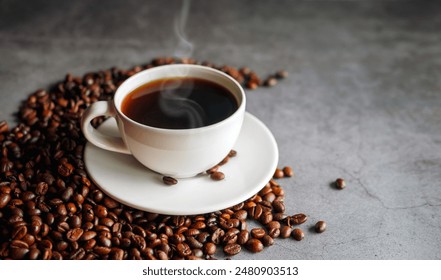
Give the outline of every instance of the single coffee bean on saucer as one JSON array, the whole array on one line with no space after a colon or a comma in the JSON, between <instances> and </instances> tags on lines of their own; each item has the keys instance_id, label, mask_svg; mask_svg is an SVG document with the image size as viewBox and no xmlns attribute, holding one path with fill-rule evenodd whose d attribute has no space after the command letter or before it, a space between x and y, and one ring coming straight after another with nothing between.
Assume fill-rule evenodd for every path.
<instances>
[{"instance_id":1,"label":"single coffee bean on saucer","mask_svg":"<svg viewBox=\"0 0 441 280\"><path fill-rule=\"evenodd\" d=\"M174 185L178 183L177 179L174 178L169 176L164 176L163 178L163 182L167 185Z\"/></svg>"},{"instance_id":2,"label":"single coffee bean on saucer","mask_svg":"<svg viewBox=\"0 0 441 280\"><path fill-rule=\"evenodd\" d=\"M210 175L211 179L216 180L214 181L219 181L224 179L225 177L224 173L220 172L221 171L218 171L214 172Z\"/></svg>"}]
</instances>

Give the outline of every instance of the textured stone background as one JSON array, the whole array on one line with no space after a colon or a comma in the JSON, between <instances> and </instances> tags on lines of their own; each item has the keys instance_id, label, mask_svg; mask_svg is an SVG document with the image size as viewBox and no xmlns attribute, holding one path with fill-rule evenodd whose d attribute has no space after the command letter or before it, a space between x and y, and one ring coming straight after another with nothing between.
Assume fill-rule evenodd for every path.
<instances>
[{"instance_id":1,"label":"textured stone background","mask_svg":"<svg viewBox=\"0 0 441 280\"><path fill-rule=\"evenodd\" d=\"M189 40L194 44L193 58L240 67L246 65L263 75L282 69L288 70L291 77L271 89L260 89L248 93L248 111L260 118L272 131L278 143L280 152L280 166L291 165L297 174L295 178L281 181L286 191L287 212L309 214L309 221L301 227L306 230L306 238L301 242L279 239L274 246L257 255L242 253L233 259L441 259L441 1L214 1L192 0L186 31ZM113 66L128 67L146 62L156 56L176 54L177 39L172 24L182 4L178 1L116 1L12 1L0 1L0 119L12 122L20 102L35 89L45 87L63 78L67 71L76 75ZM319 218L328 222L328 230L319 236L309 229ZM338 177L346 178L348 187L340 192L329 185Z\"/></svg>"}]
</instances>

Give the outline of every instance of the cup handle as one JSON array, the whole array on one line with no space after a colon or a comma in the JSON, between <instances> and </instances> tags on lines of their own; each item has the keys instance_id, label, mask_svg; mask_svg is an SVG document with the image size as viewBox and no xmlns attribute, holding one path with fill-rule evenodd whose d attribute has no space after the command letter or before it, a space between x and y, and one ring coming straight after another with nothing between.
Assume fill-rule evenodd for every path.
<instances>
[{"instance_id":1,"label":"cup handle","mask_svg":"<svg viewBox=\"0 0 441 280\"><path fill-rule=\"evenodd\" d=\"M87 108L82 117L81 122L81 129L86 139L98 147L107 150L127 154L131 154L131 153L123 141L121 137L116 137L104 134L94 128L91 124L92 119L101 116L116 117L116 110L113 104L113 101L97 101Z\"/></svg>"}]
</instances>

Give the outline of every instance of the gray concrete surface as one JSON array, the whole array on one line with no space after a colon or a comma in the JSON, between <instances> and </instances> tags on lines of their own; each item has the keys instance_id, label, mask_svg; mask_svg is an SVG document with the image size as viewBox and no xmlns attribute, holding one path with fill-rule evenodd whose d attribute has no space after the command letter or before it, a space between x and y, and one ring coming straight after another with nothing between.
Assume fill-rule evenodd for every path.
<instances>
[{"instance_id":1,"label":"gray concrete surface","mask_svg":"<svg viewBox=\"0 0 441 280\"><path fill-rule=\"evenodd\" d=\"M292 213L303 212L309 215L309 221L302 226L306 231L306 238L301 242L291 240L278 240L275 245L258 254L242 253L232 259L441 259L441 16L441 2L432 1L192 1L186 29L187 37L194 45L193 58L237 66L247 65L262 75L281 69L289 70L289 78L271 89L261 89L248 93L248 111L260 118L273 132L280 148L280 166L292 165L297 177L281 181L286 190L287 211ZM88 71L118 66L127 67L146 62L155 56L176 54L177 38L173 29L174 19L181 6L178 1L132 1L4 1L0 2L0 120L5 119L12 123L20 101L37 88L43 88L63 78L66 72L80 75ZM319 236L309 229L319 218L328 222L328 230ZM348 187L340 192L329 186L338 177L346 178Z\"/></svg>"}]
</instances>

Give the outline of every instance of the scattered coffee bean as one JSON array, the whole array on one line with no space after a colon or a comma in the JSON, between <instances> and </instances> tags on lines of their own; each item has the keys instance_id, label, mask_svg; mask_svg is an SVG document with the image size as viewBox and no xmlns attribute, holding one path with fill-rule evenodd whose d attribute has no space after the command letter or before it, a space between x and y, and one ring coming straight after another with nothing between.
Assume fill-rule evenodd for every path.
<instances>
[{"instance_id":1,"label":"scattered coffee bean","mask_svg":"<svg viewBox=\"0 0 441 280\"><path fill-rule=\"evenodd\" d=\"M285 70L280 70L276 72L276 77L280 79L287 78L288 76L288 72Z\"/></svg>"},{"instance_id":2,"label":"scattered coffee bean","mask_svg":"<svg viewBox=\"0 0 441 280\"><path fill-rule=\"evenodd\" d=\"M304 237L304 233L301 229L297 228L294 228L291 234L294 239L298 241L301 241Z\"/></svg>"},{"instance_id":3,"label":"scattered coffee bean","mask_svg":"<svg viewBox=\"0 0 441 280\"><path fill-rule=\"evenodd\" d=\"M211 179L216 180L214 181L219 181L224 179L225 177L224 173L217 171L215 172L210 175Z\"/></svg>"},{"instance_id":4,"label":"scattered coffee bean","mask_svg":"<svg viewBox=\"0 0 441 280\"><path fill-rule=\"evenodd\" d=\"M284 176L286 177L290 177L294 176L294 173L291 167L287 166L286 165L283 169Z\"/></svg>"},{"instance_id":5,"label":"scattered coffee bean","mask_svg":"<svg viewBox=\"0 0 441 280\"><path fill-rule=\"evenodd\" d=\"M253 238L249 240L248 241L245 245L246 248L250 251L254 253L260 252L262 251L264 247L261 241L257 239Z\"/></svg>"},{"instance_id":6,"label":"scattered coffee bean","mask_svg":"<svg viewBox=\"0 0 441 280\"><path fill-rule=\"evenodd\" d=\"M318 233L323 233L326 229L327 226L325 221L318 221L315 225L315 231Z\"/></svg>"},{"instance_id":7,"label":"scattered coffee bean","mask_svg":"<svg viewBox=\"0 0 441 280\"><path fill-rule=\"evenodd\" d=\"M335 182L335 184L338 190L339 188L340 190L345 188L346 187L346 183L344 179L340 178L338 178Z\"/></svg>"},{"instance_id":8,"label":"scattered coffee bean","mask_svg":"<svg viewBox=\"0 0 441 280\"><path fill-rule=\"evenodd\" d=\"M264 82L264 85L270 87L275 86L277 83L277 79L273 77L271 77L267 78Z\"/></svg>"},{"instance_id":9,"label":"scattered coffee bean","mask_svg":"<svg viewBox=\"0 0 441 280\"><path fill-rule=\"evenodd\" d=\"M284 177L284 173L281 169L277 168L274 173L273 177L277 179L282 178Z\"/></svg>"},{"instance_id":10,"label":"scattered coffee bean","mask_svg":"<svg viewBox=\"0 0 441 280\"><path fill-rule=\"evenodd\" d=\"M177 179L174 178L169 176L164 176L163 179L164 184L169 185L174 185L178 183Z\"/></svg>"}]
</instances>

